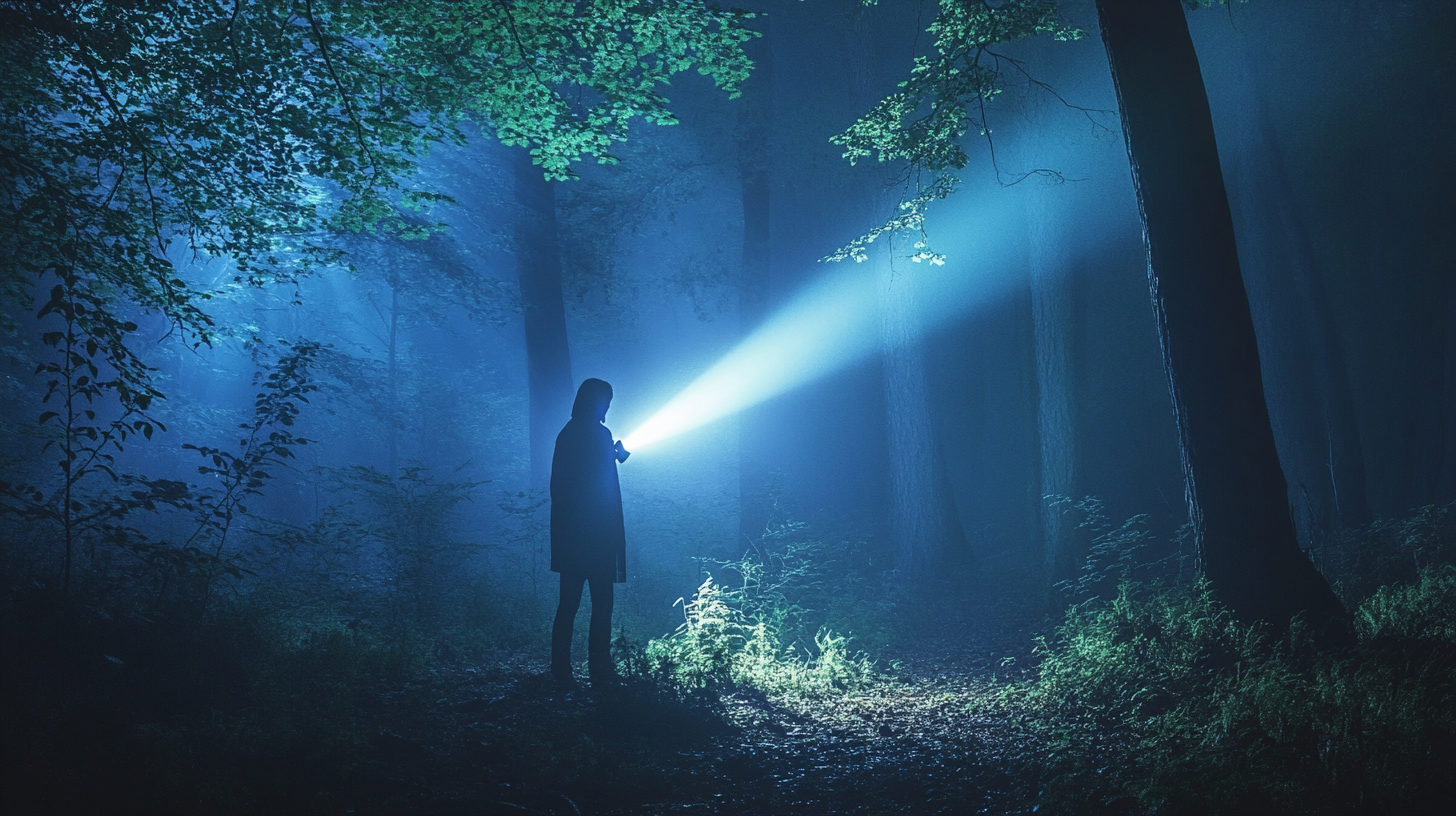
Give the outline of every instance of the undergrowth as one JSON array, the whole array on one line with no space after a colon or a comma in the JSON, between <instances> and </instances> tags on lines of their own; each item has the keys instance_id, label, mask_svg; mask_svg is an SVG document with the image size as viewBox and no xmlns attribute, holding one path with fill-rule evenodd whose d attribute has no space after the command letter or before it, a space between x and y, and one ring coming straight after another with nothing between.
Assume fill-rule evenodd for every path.
<instances>
[{"instance_id":1,"label":"undergrowth","mask_svg":"<svg viewBox=\"0 0 1456 816\"><path fill-rule=\"evenodd\" d=\"M1002 705L1021 724L1030 776L1028 795L1045 811L1111 813L1447 813L1456 806L1456 582L1456 567L1428 559L1408 581L1380 586L1352 608L1357 643L1343 650L1318 650L1298 622L1280 639L1240 624L1213 597L1206 582L1186 585L1124 580L1111 598L1091 598L1070 606L1055 633L1038 641L1035 676L1003 686ZM1392 530L1402 530L1397 554L1436 553L1443 544L1419 533L1442 535L1445 510L1427 508L1409 522L1377 524L1371 531L1388 543Z\"/></svg>"},{"instance_id":2,"label":"undergrowth","mask_svg":"<svg viewBox=\"0 0 1456 816\"><path fill-rule=\"evenodd\" d=\"M416 675L435 658L426 639L380 635L339 618L302 616L239 601L218 603L203 617L183 617L156 610L149 616L114 616L94 610L74 612L69 618L37 610L34 597L16 597L13 590L4 611L5 674L0 702L0 728L5 732L4 783L6 798L26 812L251 812L283 807L294 813L329 808L318 792L336 789L363 766L374 733L365 710L374 692Z\"/></svg>"},{"instance_id":3,"label":"undergrowth","mask_svg":"<svg viewBox=\"0 0 1456 816\"><path fill-rule=\"evenodd\" d=\"M803 523L786 523L773 527L737 561L714 562L723 573L737 576L733 583L722 582L709 573L690 598L679 599L685 619L673 635L652 640L643 649L619 644L628 672L658 677L689 691L746 687L765 693L805 696L861 688L876 680L875 662L862 652L851 648L851 637L841 627L845 622L874 621L883 627L893 604L885 585L865 576L871 563L860 549L865 545L828 542L812 535Z\"/></svg>"}]
</instances>

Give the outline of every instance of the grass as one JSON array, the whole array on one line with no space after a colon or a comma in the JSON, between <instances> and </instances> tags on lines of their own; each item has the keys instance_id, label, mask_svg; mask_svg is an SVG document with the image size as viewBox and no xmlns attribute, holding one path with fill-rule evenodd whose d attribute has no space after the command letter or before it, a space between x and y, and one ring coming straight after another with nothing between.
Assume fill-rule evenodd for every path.
<instances>
[{"instance_id":1,"label":"grass","mask_svg":"<svg viewBox=\"0 0 1456 816\"><path fill-rule=\"evenodd\" d=\"M1071 608L1053 636L1040 641L1037 675L1003 688L1004 705L1024 723L1031 763L1040 769L1036 801L1056 812L1139 813L1449 813L1456 800L1450 772L1456 761L1456 567L1426 567L1412 584L1383 587L1356 609L1358 644L1344 651L1316 651L1297 625L1289 636L1275 640L1235 622L1202 584L1182 589L1125 585L1106 603Z\"/></svg>"},{"instance_id":2,"label":"grass","mask_svg":"<svg viewBox=\"0 0 1456 816\"><path fill-rule=\"evenodd\" d=\"M1123 557L1145 539L1134 527L1099 526L1088 578L1066 584L1075 601L1018 675L894 676L856 648L848 633L869 631L874 653L887 658L913 601L850 544L817 540L803 525L783 525L738 561L718 562L683 605L678 631L644 644L617 643L628 687L617 697L583 692L565 701L524 657L494 666L499 645L536 631L502 612L501 596L475 597L431 625L393 622L386 601L305 602L283 590L217 598L207 610L75 603L66 615L51 593L13 581L0 609L4 797L26 812L332 812L364 802L380 813L406 806L427 773L446 795L490 796L496 782L528 780L544 803L559 791L588 806L612 779L611 807L628 811L656 789L694 801L722 787L737 803L791 803L820 781L868 798L821 796L818 812L857 807L888 811L934 779L934 809L953 813L960 800L1014 810L1066 813L1446 813L1456 802L1456 568L1442 560L1451 512L1438 508L1349 537L1328 563L1378 564L1390 580L1378 586L1334 574L1350 598L1357 640L1346 649L1321 651L1297 626L1283 639L1238 624L1202 584L1184 584Z\"/></svg>"}]
</instances>

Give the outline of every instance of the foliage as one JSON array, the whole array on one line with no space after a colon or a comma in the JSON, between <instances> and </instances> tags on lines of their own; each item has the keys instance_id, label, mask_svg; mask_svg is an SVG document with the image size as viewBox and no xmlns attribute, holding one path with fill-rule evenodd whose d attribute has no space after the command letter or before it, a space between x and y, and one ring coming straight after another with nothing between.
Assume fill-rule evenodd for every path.
<instances>
[{"instance_id":1,"label":"foliage","mask_svg":"<svg viewBox=\"0 0 1456 816\"><path fill-rule=\"evenodd\" d=\"M85 615L58 629L39 613L46 594L9 589L0 613L6 635L6 671L0 683L0 717L8 742L3 772L8 801L21 811L92 812L273 812L330 811L320 792L334 790L364 767L373 734L364 705L379 683L401 683L424 663L412 644L352 627L339 618L300 615L250 599L223 599L197 617Z\"/></svg>"},{"instance_id":2,"label":"foliage","mask_svg":"<svg viewBox=\"0 0 1456 816\"><path fill-rule=\"evenodd\" d=\"M683 134L662 133L634 140L622 152L622 162L609 173L589 173L557 192L557 210L564 289L580 302L591 292L600 292L608 302L624 291L634 290L640 283L620 269L618 258L628 243L644 239L655 221L674 221L685 204L701 198L710 173L723 168ZM654 258L661 266L678 269L668 280L668 285L690 298L700 316L706 315L705 300L716 291L721 296L728 275L712 247L664 252Z\"/></svg>"},{"instance_id":3,"label":"foliage","mask_svg":"<svg viewBox=\"0 0 1456 816\"><path fill-rule=\"evenodd\" d=\"M150 369L126 349L124 337L138 327L107 312L103 302L83 291L78 275L65 274L37 315L41 320L53 316L63 322L63 330L43 332L42 344L51 348L56 358L38 364L34 373L47 377L43 407L55 399L54 410L43 410L37 420L43 430L50 426L57 433L42 445L42 456L53 449L59 454L60 487L49 497L35 486L0 484L0 493L13 500L4 504L32 520L55 523L61 528L63 540L63 586L69 592L76 539L94 528L106 526L156 498L171 499L177 495L175 483L147 483L133 501L89 503L79 493L80 486L92 475L105 474L114 482L122 481L114 466L130 435L138 434L150 439L155 429L166 428L150 414L153 399L162 396L150 386ZM109 418L97 413L111 397L115 399L119 410Z\"/></svg>"},{"instance_id":4,"label":"foliage","mask_svg":"<svg viewBox=\"0 0 1456 816\"><path fill-rule=\"evenodd\" d=\"M98 544L136 559L129 577L146 584L148 576L159 581L158 595L183 588L206 596L215 577L225 574L240 577L245 570L227 549L228 535L236 519L248 511L243 501L260 494L266 481L309 440L291 432L308 394L316 389L310 370L321 347L314 343L280 344L282 354L265 375L255 374L254 384L259 387L250 421L239 424L247 436L239 440L237 454L222 447L183 445L204 457L199 473L216 480L216 486L202 486L175 479L154 478L116 471L112 466L132 433L150 437L155 422L137 405L109 421L92 408L99 393L109 389L123 393L123 402L148 404L120 382L99 382L93 349L77 350L74 336L66 332L56 344L63 360L42 367L53 376L46 397L62 396L61 410L42 414L40 425L56 420L55 436L46 442L43 450L58 449L59 484L35 485L0 480L0 514L10 514L41 529L58 532L62 546L61 585L69 596L75 551L84 544L94 563ZM161 514L171 510L192 517L191 531L173 542L144 532L130 521L136 513ZM96 488L88 477L109 476Z\"/></svg>"},{"instance_id":5,"label":"foliage","mask_svg":"<svg viewBox=\"0 0 1456 816\"><path fill-rule=\"evenodd\" d=\"M1358 609L1359 644L1344 652L1318 652L1299 628L1278 642L1236 623L1204 585L1142 592L1127 584L1106 604L1073 606L1054 636L1040 641L1037 676L1005 687L1004 701L1020 712L1033 759L1041 768L1038 803L1056 812L1260 813L1429 812L1445 810L1456 797L1447 772L1456 754L1456 568L1427 568L1415 585L1384 588Z\"/></svg>"},{"instance_id":6,"label":"foliage","mask_svg":"<svg viewBox=\"0 0 1456 816\"><path fill-rule=\"evenodd\" d=\"M1415 582L1422 569L1443 564L1456 564L1456 504L1426 506L1403 518L1376 521L1365 527L1339 532L1328 548L1313 552L1318 564L1346 605L1352 607L1367 598L1380 587L1391 584Z\"/></svg>"},{"instance_id":7,"label":"foliage","mask_svg":"<svg viewBox=\"0 0 1456 816\"><path fill-rule=\"evenodd\" d=\"M847 638L825 628L813 635L812 651L797 644L786 644L776 619L783 613L781 609L761 606L735 589L721 586L709 575L689 600L680 599L684 612L684 622L671 637L651 640L641 656L628 651L628 671L643 671L666 678L687 689L717 689L743 685L766 693L806 695L862 687L874 677L873 663L861 653L850 652Z\"/></svg>"},{"instance_id":8,"label":"foliage","mask_svg":"<svg viewBox=\"0 0 1456 816\"><path fill-rule=\"evenodd\" d=\"M439 197L401 185L432 142L464 139L455 124L466 115L480 118L506 144L527 145L551 177L566 178L571 163L587 155L607 162L635 116L664 125L673 121L656 86L693 67L733 93L746 74L744 15L695 2L520 3L497 0L400 4L353 0L260 0L227 4L132 0L124 3L5 3L1 6L6 64L0 134L8 222L4 290L12 302L25 302L30 281L45 273L80 274L98 297L118 295L161 312L206 340L210 324L168 257L174 238L207 257L231 259L255 283L334 256L320 241L326 227L419 233L390 202L416 207Z\"/></svg>"},{"instance_id":9,"label":"foliage","mask_svg":"<svg viewBox=\"0 0 1456 816\"><path fill-rule=\"evenodd\" d=\"M318 344L305 341L290 348L265 378L255 374L254 385L263 387L255 398L253 419L238 426L248 435L238 441L239 452L235 454L225 448L184 444L182 448L196 451L205 461L197 470L202 476L214 476L220 485L216 488L199 492L198 502L205 508L196 530L184 546L194 546L209 539L216 559L220 559L235 517L248 511L242 503L250 496L260 496L265 482L273 476L263 468L283 467L287 460L295 458L294 449L308 444L312 440L294 435L292 429L309 394L319 388L310 375L310 370L320 350Z\"/></svg>"},{"instance_id":10,"label":"foliage","mask_svg":"<svg viewBox=\"0 0 1456 816\"><path fill-rule=\"evenodd\" d=\"M383 564L383 588L389 627L419 627L438 628L463 587L459 577L464 563L477 546L454 538L450 523L450 510L470 498L470 492L484 481L436 481L423 466L411 465L392 478L372 468L351 467L340 476L338 487L365 499L364 506L351 507L360 523L364 544L378 546Z\"/></svg>"},{"instance_id":11,"label":"foliage","mask_svg":"<svg viewBox=\"0 0 1456 816\"><path fill-rule=\"evenodd\" d=\"M66 410L41 413L43 424L65 414L67 466L102 469L125 434L162 427L148 412L163 395L134 347L137 324L121 316L132 307L161 315L195 345L210 343L220 330L205 307L219 290L181 271L182 259L233 267L233 285L295 280L312 269L344 258L339 233L380 231L406 238L423 238L439 228L409 214L445 197L414 185L410 174L433 143L464 140L459 123L473 117L506 144L527 146L549 177L567 178L571 163L588 156L606 162L635 117L663 125L674 121L657 86L693 67L733 94L747 72L745 15L700 2L600 0L578 2L313 0L12 2L0 4L0 177L0 295L4 304L3 328L14 331L39 290L52 293L37 318L66 324L42 337L61 357L40 369L64 384ZM103 397L119 406L112 420L73 422L76 397L92 403Z\"/></svg>"},{"instance_id":12,"label":"foliage","mask_svg":"<svg viewBox=\"0 0 1456 816\"><path fill-rule=\"evenodd\" d=\"M768 693L806 695L864 687L876 679L873 660L849 647L850 637L836 632L842 622L868 621L865 608L885 612L884 586L870 587L865 579L856 580L851 557L831 555L834 546L811 537L803 523L786 523L770 529L740 560L717 564L740 578L733 586L720 583L709 574L690 599L679 599L685 620L671 636L650 641L642 655L629 653L628 670L647 671L692 689L746 686ZM835 596L858 609L854 615L830 601Z\"/></svg>"},{"instance_id":13,"label":"foliage","mask_svg":"<svg viewBox=\"0 0 1456 816\"><path fill-rule=\"evenodd\" d=\"M880 237L902 231L919 232L912 261L940 264L944 258L930 249L924 229L925 211L932 202L949 196L960 182L952 172L964 168L969 161L962 138L973 129L991 145L994 164L994 147L985 107L1005 90L1005 73L1012 69L1045 90L1052 90L1032 78L1019 60L996 49L1000 46L1045 33L1060 40L1080 38L1081 32L1060 21L1056 0L1010 0L997 4L959 0L940 0L938 17L927 30L934 38L934 54L916 57L908 79L899 84L900 90L884 98L832 142L844 148L843 156L853 164L867 158L901 167L905 182L913 183L916 191L900 204L901 213L840 249L825 260L866 260L869 245ZM1032 173L1055 175L1045 170Z\"/></svg>"},{"instance_id":14,"label":"foliage","mask_svg":"<svg viewBox=\"0 0 1456 816\"><path fill-rule=\"evenodd\" d=\"M1089 538L1081 553L1082 565L1077 574L1057 583L1056 588L1074 604L1084 605L1106 600L1117 593L1124 584L1144 585L1151 582L1182 583L1190 573L1182 547L1174 548L1181 540L1182 533L1171 542L1158 541L1149 530L1149 517L1145 514L1135 515L1114 526L1108 518L1103 501L1094 497L1073 498L1065 496L1047 496L1050 506L1076 521L1076 529Z\"/></svg>"}]
</instances>

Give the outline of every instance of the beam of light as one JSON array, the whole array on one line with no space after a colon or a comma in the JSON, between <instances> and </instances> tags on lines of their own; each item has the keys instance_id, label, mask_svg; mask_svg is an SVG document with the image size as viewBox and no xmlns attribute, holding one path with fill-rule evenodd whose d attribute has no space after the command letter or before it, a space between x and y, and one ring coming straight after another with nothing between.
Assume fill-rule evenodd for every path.
<instances>
[{"instance_id":1,"label":"beam of light","mask_svg":"<svg viewBox=\"0 0 1456 816\"><path fill-rule=\"evenodd\" d=\"M879 349L881 332L880 281L874 261L846 265L814 282L725 356L676 395L622 441L627 450L634 451L729 416L856 363ZM911 333L916 336L1000 292L1013 277L994 270L1015 268L1008 259L980 253L976 266L983 270L975 273L956 263L938 267L899 261L892 285L913 285L919 318ZM959 244L979 244L982 236L999 225L985 218L977 230L963 230Z\"/></svg>"},{"instance_id":2,"label":"beam of light","mask_svg":"<svg viewBox=\"0 0 1456 816\"><path fill-rule=\"evenodd\" d=\"M877 344L875 287L873 275L857 274L858 269L828 276L806 290L666 404L622 442L630 452L738 412L857 361L868 354Z\"/></svg>"}]
</instances>

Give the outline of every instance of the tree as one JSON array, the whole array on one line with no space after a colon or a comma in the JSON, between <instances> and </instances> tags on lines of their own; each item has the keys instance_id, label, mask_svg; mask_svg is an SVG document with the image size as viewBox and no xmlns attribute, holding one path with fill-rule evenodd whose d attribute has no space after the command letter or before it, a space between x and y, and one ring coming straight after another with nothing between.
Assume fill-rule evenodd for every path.
<instances>
[{"instance_id":1,"label":"tree","mask_svg":"<svg viewBox=\"0 0 1456 816\"><path fill-rule=\"evenodd\" d=\"M856 260L869 262L874 269L878 294L881 385L884 400L889 460L889 530L897 568L909 575L925 577L952 557L968 556L967 544L934 427L924 345L915 328L921 317L913 283L902 268L905 254L887 240L866 248ZM852 20L852 70L855 96L864 104L872 100L872 19L863 9ZM869 193L870 211L882 211L889 197L882 178Z\"/></svg>"},{"instance_id":2,"label":"tree","mask_svg":"<svg viewBox=\"0 0 1456 816\"><path fill-rule=\"evenodd\" d=\"M1098 17L1110 61L1148 246L1150 286L1179 436L1189 513L1199 544L1202 569L1223 601L1244 618L1282 624L1301 610L1320 620L1344 616L1339 601L1297 545L1260 377L1257 346L1240 271L1208 103L1180 0L1097 0ZM973 128L988 137L984 107L1001 92L1003 71L1027 72L1019 61L996 50L999 45L1044 32L1063 39L1081 35L1060 22L1053 0L1009 0L1001 4L944 0L934 25L936 56L917 58L910 79L838 138L850 160L872 155L907 166L917 190L902 214L845 249L851 255L886 230L922 228L925 205L952 192L957 181L950 173L969 161L960 139ZM936 255L924 246L920 257L934 262ZM936 178L921 185L919 173L931 173Z\"/></svg>"},{"instance_id":3,"label":"tree","mask_svg":"<svg viewBox=\"0 0 1456 816\"><path fill-rule=\"evenodd\" d=\"M1055 217L1047 205L1043 191L1027 191L1026 211L1028 256L1036 366L1037 398L1037 434L1040 456L1038 470L1044 571L1052 582L1066 578L1071 573L1067 552L1072 530L1063 507L1052 497L1076 496L1075 416L1072 398L1072 367L1069 337L1073 312L1073 295L1064 254L1059 252L1054 236L1060 232L1050 223Z\"/></svg>"},{"instance_id":4,"label":"tree","mask_svg":"<svg viewBox=\"0 0 1456 816\"><path fill-rule=\"evenodd\" d=\"M1287 502L1287 484L1279 462L1262 383L1256 336L1239 266L1233 224L1220 167L1210 110L1182 6L1175 0L1098 0L1099 21L1112 68L1148 246L1150 285L1179 434L1187 502L1200 549L1201 566L1218 595L1242 617L1282 623L1301 611L1319 619L1344 616L1339 600L1299 548Z\"/></svg>"},{"instance_id":5,"label":"tree","mask_svg":"<svg viewBox=\"0 0 1456 816\"><path fill-rule=\"evenodd\" d=\"M690 0L598 0L594 2L526 3L509 0L429 0L409 4L369 0L241 0L226 4L188 0L0 0L0 221L0 291L4 328L15 330L39 290L53 293L36 318L64 330L47 332L59 362L38 371L115 402L110 412L84 418L100 447L65 444L65 462L97 462L65 477L66 494L83 474L100 473L108 430L147 433L156 425L149 413L163 396L131 338L138 324L120 315L131 308L157 312L195 346L209 344L217 328L206 307L214 292L178 271L178 250L232 269L234 283L255 285L294 280L320 265L343 261L340 234L371 231L418 239L439 229L409 214L445 197L406 183L431 144L465 141L459 124L474 119L504 144L525 147L547 177L570 178L572 163L588 157L606 163L636 117L660 125L674 122L658 87L683 70L697 69L731 94L747 73L745 14ZM67 440L83 429L68 406Z\"/></svg>"},{"instance_id":6,"label":"tree","mask_svg":"<svg viewBox=\"0 0 1456 816\"><path fill-rule=\"evenodd\" d=\"M745 15L696 2L603 0L584 10L576 3L522 3L499 0L400 4L365 0L240 0L229 7L208 2L148 0L76 3L0 1L0 51L9 67L0 83L0 195L6 214L0 282L7 303L28 307L37 279L74 275L80 295L159 311L198 343L209 341L212 325L203 307L209 295L178 276L168 255L180 241L190 252L236 264L237 280L256 284L293 277L341 256L329 237L342 231L381 230L416 237L430 230L408 222L403 212L441 198L402 184L432 143L465 140L458 123L475 118L505 144L525 146L549 177L569 178L571 164L587 156L608 163L634 117L662 125L674 121L657 86L693 67L733 94L747 72ZM146 379L139 369L127 369L138 385Z\"/></svg>"},{"instance_id":7,"label":"tree","mask_svg":"<svg viewBox=\"0 0 1456 816\"><path fill-rule=\"evenodd\" d=\"M772 207L770 124L774 116L774 89L772 17L765 17L760 27L764 37L749 46L756 63L755 76L745 85L745 106L735 134L743 221L743 236L738 306L739 321L746 335L767 315L769 283L773 280ZM766 422L761 412L748 410L739 418L739 545L744 551L767 530L771 517L770 486L773 474L765 453Z\"/></svg>"},{"instance_id":8,"label":"tree","mask_svg":"<svg viewBox=\"0 0 1456 816\"><path fill-rule=\"evenodd\" d=\"M528 426L531 487L541 489L548 487L555 435L571 412L574 390L566 325L562 283L562 268L558 238L554 182L545 178L524 153L516 157L516 200L519 207L515 232L515 253L523 314L528 383Z\"/></svg>"}]
</instances>

